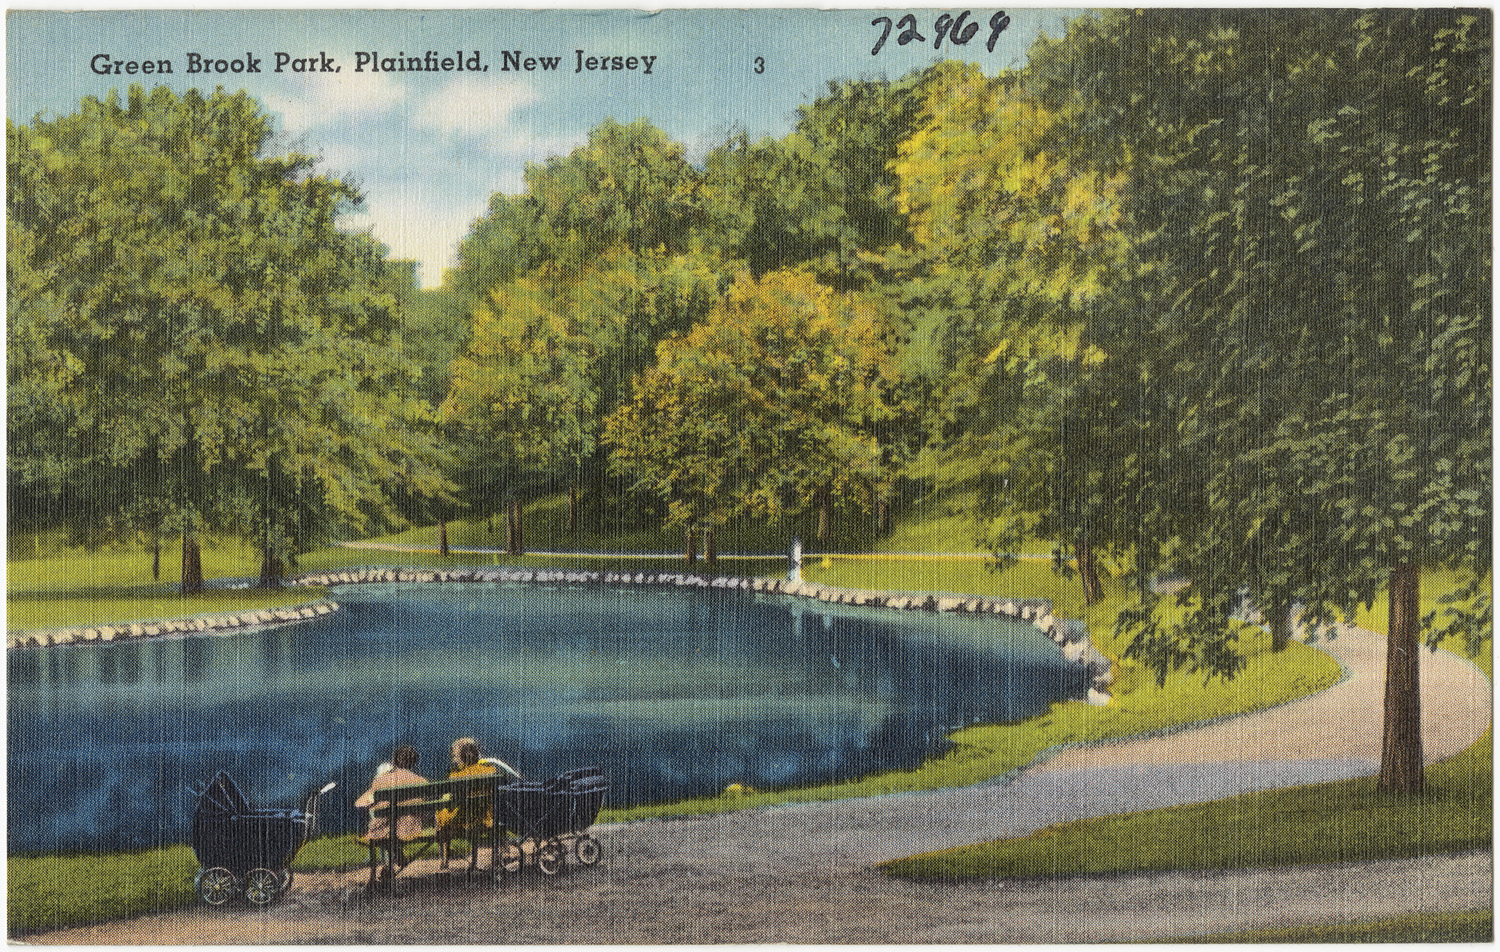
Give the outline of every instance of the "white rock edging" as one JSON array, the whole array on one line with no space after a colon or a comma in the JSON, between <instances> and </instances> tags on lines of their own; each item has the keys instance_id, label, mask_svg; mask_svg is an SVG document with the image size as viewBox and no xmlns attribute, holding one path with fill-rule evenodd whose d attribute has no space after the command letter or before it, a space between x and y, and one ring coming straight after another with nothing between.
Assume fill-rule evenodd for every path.
<instances>
[{"instance_id":1,"label":"white rock edging","mask_svg":"<svg viewBox=\"0 0 1500 952\"><path fill-rule=\"evenodd\" d=\"M292 584L323 587L352 584L422 582L432 583L507 582L552 585L632 585L685 588L741 590L760 594L789 596L860 607L966 614L994 614L1017 618L1033 625L1059 645L1069 661L1084 668L1091 677L1088 703L1099 705L1110 703L1107 688L1113 681L1112 662L1090 642L1087 631L1080 621L1055 619L1050 601L1043 599L1002 599L979 596L920 595L841 588L802 580L756 577L706 575L689 572L465 567L450 569L367 568L298 576Z\"/></svg>"},{"instance_id":2,"label":"white rock edging","mask_svg":"<svg viewBox=\"0 0 1500 952\"><path fill-rule=\"evenodd\" d=\"M46 647L83 643L150 639L201 634L222 634L254 628L276 627L303 622L335 612L339 607L336 602L322 600L301 605L266 609L250 609L238 612L102 626L14 632L7 635L7 648Z\"/></svg>"},{"instance_id":3,"label":"white rock edging","mask_svg":"<svg viewBox=\"0 0 1500 952\"><path fill-rule=\"evenodd\" d=\"M545 585L630 585L706 589L729 589L767 595L781 595L860 607L975 615L995 614L1027 621L1059 645L1065 658L1090 673L1092 684L1087 696L1088 703L1102 706L1111 700L1107 688L1113 681L1112 664L1090 641L1085 627L1074 619L1056 620L1049 601L1042 599L1002 599L979 596L926 595L849 589L797 580L736 576L713 576L688 572L505 568L418 569L394 567L366 568L302 575L290 580L293 585L315 587L362 584L510 582ZM338 603L326 600L296 606L130 624L11 633L7 639L7 648L44 647L77 643L225 633L251 628L294 624L338 611Z\"/></svg>"}]
</instances>

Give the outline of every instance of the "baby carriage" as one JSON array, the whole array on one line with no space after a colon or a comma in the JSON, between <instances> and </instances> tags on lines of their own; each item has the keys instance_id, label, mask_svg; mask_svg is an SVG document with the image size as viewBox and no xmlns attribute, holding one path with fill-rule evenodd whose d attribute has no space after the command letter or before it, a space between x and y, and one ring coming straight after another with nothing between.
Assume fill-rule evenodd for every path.
<instances>
[{"instance_id":1,"label":"baby carriage","mask_svg":"<svg viewBox=\"0 0 1500 952\"><path fill-rule=\"evenodd\" d=\"M220 770L209 783L197 792L198 800L193 818L192 845L200 867L195 879L195 892L209 905L221 905L240 893L257 906L271 902L291 885L293 876L288 867L300 848L315 832L317 799L336 785L332 782L309 796L302 809L250 809L241 792L227 773Z\"/></svg>"},{"instance_id":2,"label":"baby carriage","mask_svg":"<svg viewBox=\"0 0 1500 952\"><path fill-rule=\"evenodd\" d=\"M609 782L600 769L591 767L568 771L544 782L513 781L497 787L497 820L514 839L504 846L500 863L506 872L519 872L529 853L538 869L546 875L555 875L564 869L569 851L581 865L592 866L600 861L602 850L598 840L585 832L598 816Z\"/></svg>"}]
</instances>

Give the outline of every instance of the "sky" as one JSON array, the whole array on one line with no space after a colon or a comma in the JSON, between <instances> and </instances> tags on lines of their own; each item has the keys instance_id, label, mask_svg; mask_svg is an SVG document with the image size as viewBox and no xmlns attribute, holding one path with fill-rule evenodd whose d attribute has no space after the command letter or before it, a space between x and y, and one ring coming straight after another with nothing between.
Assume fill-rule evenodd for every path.
<instances>
[{"instance_id":1,"label":"sky","mask_svg":"<svg viewBox=\"0 0 1500 952\"><path fill-rule=\"evenodd\" d=\"M6 114L15 123L74 113L82 98L124 94L130 86L246 90L276 116L282 143L322 159L319 169L358 184L367 200L345 225L370 230L398 257L418 260L423 286L436 286L472 222L484 213L493 192L520 193L526 164L574 150L601 121L647 119L681 143L695 161L737 130L755 137L784 135L795 125L797 108L824 93L828 80L900 76L947 57L978 63L988 74L1020 65L1039 31L1058 36L1077 9L1005 10L1011 20L988 50L996 8L973 8L954 33L968 43L940 40L934 26L944 12L956 19L964 8L879 10L794 8L389 10L387 9L10 11L6 19ZM374 68L395 57L421 57L436 68L400 71ZM902 17L910 12L922 41L902 42ZM887 23L871 23L883 15L895 21L877 53ZM142 72L166 60L173 72Z\"/></svg>"}]
</instances>

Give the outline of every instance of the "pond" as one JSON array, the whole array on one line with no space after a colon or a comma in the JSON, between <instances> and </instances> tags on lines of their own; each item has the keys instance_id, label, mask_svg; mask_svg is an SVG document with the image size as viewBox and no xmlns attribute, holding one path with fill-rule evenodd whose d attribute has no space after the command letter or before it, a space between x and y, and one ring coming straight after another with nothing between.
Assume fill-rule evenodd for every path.
<instances>
[{"instance_id":1,"label":"pond","mask_svg":"<svg viewBox=\"0 0 1500 952\"><path fill-rule=\"evenodd\" d=\"M193 798L187 786L228 769L256 806L290 806L328 779L341 785L323 801L322 829L338 833L363 826L351 803L397 742L418 747L424 776L446 776L450 740L467 735L527 776L544 777L575 766L601 765L613 780L608 803L621 806L716 792L735 782L766 788L844 779L916 764L944 748L948 731L971 724L1020 720L1042 713L1054 700L1084 696L1088 679L1035 627L1006 617L845 608L780 596L633 587L558 588L505 584L351 586L335 592L343 611L308 623L223 636L12 650L8 653L9 850L17 852L134 848L187 840Z\"/></svg>"}]
</instances>

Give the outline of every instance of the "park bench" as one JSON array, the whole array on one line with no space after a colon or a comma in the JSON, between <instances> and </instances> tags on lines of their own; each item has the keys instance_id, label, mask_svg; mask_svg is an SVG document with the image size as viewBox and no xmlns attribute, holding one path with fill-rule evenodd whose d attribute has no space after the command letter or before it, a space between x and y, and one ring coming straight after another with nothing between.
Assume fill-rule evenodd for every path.
<instances>
[{"instance_id":1,"label":"park bench","mask_svg":"<svg viewBox=\"0 0 1500 952\"><path fill-rule=\"evenodd\" d=\"M390 816L389 832L380 839L363 838L369 849L370 885L375 886L380 869L379 848L386 848L385 877L394 889L395 875L416 856L408 857L406 862L398 864L396 859L402 849L420 845L417 857L438 840L434 814L441 809L460 809L460 818L482 816L492 806L498 776L488 775L389 787L375 791L371 814ZM497 821L486 830L481 822L456 829L470 844L469 871L475 872L481 847L487 841L491 854L491 869L498 873L500 845L504 837L504 830ZM398 819L415 814L422 818L423 828L420 835L411 840L400 840L397 835Z\"/></svg>"}]
</instances>

